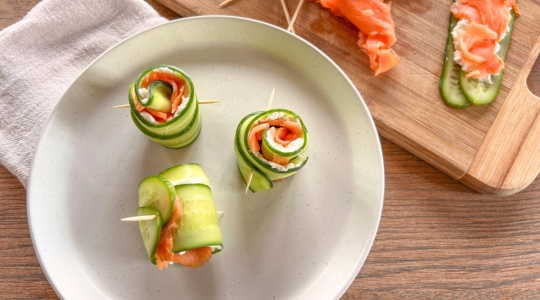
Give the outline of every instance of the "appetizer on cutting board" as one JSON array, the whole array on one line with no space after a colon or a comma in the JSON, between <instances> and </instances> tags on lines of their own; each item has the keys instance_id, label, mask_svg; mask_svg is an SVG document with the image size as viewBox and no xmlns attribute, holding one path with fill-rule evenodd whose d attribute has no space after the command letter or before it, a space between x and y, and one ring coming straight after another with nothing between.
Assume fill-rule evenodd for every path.
<instances>
[{"instance_id":1,"label":"appetizer on cutting board","mask_svg":"<svg viewBox=\"0 0 540 300\"><path fill-rule=\"evenodd\" d=\"M173 66L166 65L153 66L142 72L129 88L129 102L132 120L139 130L151 140L168 148L180 148L190 145L198 136L201 129L201 117L198 103L193 84L189 76L181 70Z\"/></svg>"},{"instance_id":2,"label":"appetizer on cutting board","mask_svg":"<svg viewBox=\"0 0 540 300\"><path fill-rule=\"evenodd\" d=\"M194 268L200 267L209 261L212 255L223 249L222 236L219 221L208 179L200 165L191 163L178 165L161 172L158 176L148 177L138 185L139 205L137 216L146 216L150 219L139 221L139 227L150 261L161 270L174 263Z\"/></svg>"},{"instance_id":3,"label":"appetizer on cutting board","mask_svg":"<svg viewBox=\"0 0 540 300\"><path fill-rule=\"evenodd\" d=\"M308 132L301 118L292 111L284 109L272 109L266 111L249 114L241 120L237 128L234 143L234 147L241 176L252 192L259 192L273 187L273 182L282 180L293 175L307 163L308 159L306 155L309 142Z\"/></svg>"},{"instance_id":4,"label":"appetizer on cutting board","mask_svg":"<svg viewBox=\"0 0 540 300\"><path fill-rule=\"evenodd\" d=\"M501 87L505 59L509 48L515 15L519 15L519 11L515 0L458 0L449 8L452 13L446 48L445 60L439 84L441 97L450 107L461 108L471 105L481 105L491 103L496 97Z\"/></svg>"},{"instance_id":5,"label":"appetizer on cutting board","mask_svg":"<svg viewBox=\"0 0 540 300\"><path fill-rule=\"evenodd\" d=\"M359 29L359 35L358 46L368 55L370 63L370 68L375 72L375 76L387 71L396 65L400 59L391 48L397 39L395 34L394 23L390 11L392 5L384 3L382 0L317 0L321 5L329 10L335 15L339 17L345 17Z\"/></svg>"}]
</instances>

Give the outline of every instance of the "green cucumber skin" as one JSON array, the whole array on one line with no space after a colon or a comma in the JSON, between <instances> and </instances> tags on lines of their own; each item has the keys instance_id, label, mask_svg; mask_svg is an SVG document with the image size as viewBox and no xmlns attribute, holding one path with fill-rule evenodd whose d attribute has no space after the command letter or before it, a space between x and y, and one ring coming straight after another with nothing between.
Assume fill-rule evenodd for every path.
<instances>
[{"instance_id":1,"label":"green cucumber skin","mask_svg":"<svg viewBox=\"0 0 540 300\"><path fill-rule=\"evenodd\" d=\"M128 92L128 96L130 104L132 108L130 110L140 127L144 128L146 132L154 135L161 136L172 136L184 130L192 120L195 112L198 108L197 97L194 93L193 99L190 98L187 105L178 116L172 118L166 122L161 124L155 124L148 121L134 108L134 104L133 95L135 93L134 88L134 84L131 84ZM188 118L189 115L192 118ZM195 99L195 101L191 100Z\"/></svg>"},{"instance_id":2,"label":"green cucumber skin","mask_svg":"<svg viewBox=\"0 0 540 300\"><path fill-rule=\"evenodd\" d=\"M136 212L137 212L137 216L156 215L156 219L144 221L139 221L139 227L145 248L149 257L150 261L154 264L156 264L156 259L155 255L160 238L163 224L159 212L151 208L147 207L139 207Z\"/></svg>"},{"instance_id":3,"label":"green cucumber skin","mask_svg":"<svg viewBox=\"0 0 540 300\"><path fill-rule=\"evenodd\" d=\"M170 148L176 149L181 148L188 146L195 141L200 133L202 126L202 118L199 109L198 104L195 109L195 112L189 124L184 127L182 131L169 135L161 135L148 131L148 128L139 122L132 110L131 113L132 120L137 128L151 140L165 147Z\"/></svg>"},{"instance_id":4,"label":"green cucumber skin","mask_svg":"<svg viewBox=\"0 0 540 300\"><path fill-rule=\"evenodd\" d=\"M441 96L446 104L454 108L464 108L472 105L476 106L488 104L495 100L500 90L504 69L497 75L492 76L492 84L487 85L479 82L477 79L467 78L465 73L458 64L454 61L453 54L455 50L453 44L452 31L458 21L451 14L445 56L445 61L439 83L439 91ZM512 18L509 24L510 29L507 33L505 37L500 43L501 48L498 53L504 62L509 48L515 16L514 12L511 11Z\"/></svg>"},{"instance_id":5,"label":"green cucumber skin","mask_svg":"<svg viewBox=\"0 0 540 300\"><path fill-rule=\"evenodd\" d=\"M138 127L141 124L135 123L138 128L151 140L165 147L173 149L177 149L182 148L188 146L194 142L200 134L202 127L202 119L200 114L197 110L197 112L193 119L189 125L186 129L178 134L176 134L171 137L166 137L164 138L150 134L145 134L144 128Z\"/></svg>"},{"instance_id":6,"label":"green cucumber skin","mask_svg":"<svg viewBox=\"0 0 540 300\"><path fill-rule=\"evenodd\" d=\"M488 104L494 101L499 93L504 72L504 68L498 75L492 75L492 84L485 84L474 78L467 78L465 72L461 69L459 76L459 83L460 89L464 96L468 99L471 104L476 106ZM509 24L509 31L506 35L500 42L500 48L497 55L504 61L505 61L510 45L515 16L515 15L512 9L511 14L512 17Z\"/></svg>"},{"instance_id":7,"label":"green cucumber skin","mask_svg":"<svg viewBox=\"0 0 540 300\"><path fill-rule=\"evenodd\" d=\"M237 128L236 138L238 141L238 151L244 154L246 161L249 161L256 169L265 174L272 180L279 180L294 175L296 171L302 168L307 162L308 158L306 156L298 167L288 169L287 171L281 171L274 169L259 159L249 148L247 134L252 125L256 120L274 112L285 112L297 118L300 122L304 131L304 144L300 149L300 153L305 152L309 143L308 132L301 118L291 111L283 109L275 109L267 111L252 113L241 120Z\"/></svg>"},{"instance_id":8,"label":"green cucumber skin","mask_svg":"<svg viewBox=\"0 0 540 300\"><path fill-rule=\"evenodd\" d=\"M249 162L243 153L238 151L237 141L234 145L235 152L237 156L237 162L240 173L243 180L246 185L249 180L249 175L252 170L253 172L252 179L249 188L253 193L260 192L268 189L273 188L273 183L271 179L265 174L257 170L255 166Z\"/></svg>"},{"instance_id":9,"label":"green cucumber skin","mask_svg":"<svg viewBox=\"0 0 540 300\"><path fill-rule=\"evenodd\" d=\"M265 129L263 133L263 137L261 145L261 149L265 158L270 159L266 156L271 156L274 154L276 154L282 157L286 158L291 159L306 151L307 151L307 144L309 143L306 143L299 149L295 151L288 152L284 152L277 149L272 146L268 140L267 134L266 134L269 129Z\"/></svg>"},{"instance_id":10,"label":"green cucumber skin","mask_svg":"<svg viewBox=\"0 0 540 300\"><path fill-rule=\"evenodd\" d=\"M175 186L180 184L188 179L189 181L201 181L199 183L204 184L210 187L210 183L208 178L199 164L193 163L187 163L185 164L180 164L169 168L161 172L158 176L165 178L171 182ZM192 182L190 183L196 183Z\"/></svg>"},{"instance_id":11,"label":"green cucumber skin","mask_svg":"<svg viewBox=\"0 0 540 300\"><path fill-rule=\"evenodd\" d=\"M169 112L171 109L171 99L170 99L172 92L172 87L167 83L163 81L155 81L150 83L148 87L148 99L146 104L141 104L146 107L147 107L163 112ZM164 97L163 93L168 93Z\"/></svg>"},{"instance_id":12,"label":"green cucumber skin","mask_svg":"<svg viewBox=\"0 0 540 300\"><path fill-rule=\"evenodd\" d=\"M155 176L151 177L148 177L141 181L138 186L139 202L139 207L148 207L153 209L160 213L161 221L166 225L172 214L176 194L174 186L169 181L164 178ZM161 196L161 198L156 198L156 196ZM162 194L156 194L158 192Z\"/></svg>"},{"instance_id":13,"label":"green cucumber skin","mask_svg":"<svg viewBox=\"0 0 540 300\"><path fill-rule=\"evenodd\" d=\"M461 68L454 60L453 55L455 50L454 48L452 35L451 33L458 21L451 15L446 47L445 54L444 63L439 83L439 92L444 102L449 106L455 108L463 108L467 107L471 104L468 100L462 93L459 86L459 71Z\"/></svg>"},{"instance_id":14,"label":"green cucumber skin","mask_svg":"<svg viewBox=\"0 0 540 300\"><path fill-rule=\"evenodd\" d=\"M194 93L194 86L192 82L190 77L182 70L172 65L161 64L152 66L141 72L134 83L135 92L138 99L142 98L138 91L139 90L139 86L144 77L151 72L156 69L162 68L166 68L172 71L181 79L186 82L186 86L188 90L187 92L185 89L184 93L189 92L190 100ZM153 125L151 122L146 125ZM144 122L146 120L143 118Z\"/></svg>"},{"instance_id":15,"label":"green cucumber skin","mask_svg":"<svg viewBox=\"0 0 540 300\"><path fill-rule=\"evenodd\" d=\"M196 99L193 83L190 77L183 71L173 66L167 65L158 65L149 68L141 73L137 79L137 81L132 83L130 87L129 97L129 101L131 109L137 119L143 124L153 129L168 127L180 120L186 115L191 113L187 112L193 110L189 109L193 106ZM145 119L140 114L136 109L131 91L131 88L139 99L141 97L138 93L138 84L141 79L147 74L153 70L161 67L165 67L177 73L187 82L187 86L189 90L189 101L187 106L178 116L174 117L166 122L161 124L155 124L150 122Z\"/></svg>"},{"instance_id":16,"label":"green cucumber skin","mask_svg":"<svg viewBox=\"0 0 540 300\"><path fill-rule=\"evenodd\" d=\"M176 192L176 196L180 199L182 207L182 216L177 230L173 239L173 247L172 251L176 253L208 246L223 246L221 231L213 198L211 188L204 184L183 184L175 187ZM217 249L213 252L218 252L222 249Z\"/></svg>"},{"instance_id":17,"label":"green cucumber skin","mask_svg":"<svg viewBox=\"0 0 540 300\"><path fill-rule=\"evenodd\" d=\"M240 124L237 129L235 134L234 147L237 158L238 167L242 177L243 181L247 184L249 179L249 174L251 170L253 170L253 174L251 182L249 188L254 193L262 191L269 189L273 187L273 183L271 179L265 174L259 171L247 158L243 152L239 151L240 145L240 137L239 139L240 131ZM241 124L251 117L259 113L251 113L242 119L240 123Z\"/></svg>"}]
</instances>

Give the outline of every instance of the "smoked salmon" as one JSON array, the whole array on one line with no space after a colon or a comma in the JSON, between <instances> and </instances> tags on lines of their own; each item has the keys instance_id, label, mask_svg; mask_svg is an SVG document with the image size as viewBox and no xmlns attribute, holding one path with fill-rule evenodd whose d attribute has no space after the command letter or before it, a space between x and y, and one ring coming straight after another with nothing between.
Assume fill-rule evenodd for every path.
<instances>
[{"instance_id":1,"label":"smoked salmon","mask_svg":"<svg viewBox=\"0 0 540 300\"><path fill-rule=\"evenodd\" d=\"M368 55L370 63L370 68L374 71L376 76L387 71L396 65L401 60L391 48L397 40L395 34L394 23L390 13L391 5L385 3L381 0L317 0L321 5L330 10L330 12L339 17L345 17L359 29L359 35L358 46Z\"/></svg>"},{"instance_id":2,"label":"smoked salmon","mask_svg":"<svg viewBox=\"0 0 540 300\"><path fill-rule=\"evenodd\" d=\"M262 143L264 133L271 135L271 143L279 144L285 148L293 141L303 137L303 132L300 123L287 120L273 120L264 120L253 126L248 133L249 147L252 152L257 153L261 150L260 144ZM289 161L289 158L281 156L276 153L264 153L267 151L263 151L262 155L268 160L281 165L287 165ZM269 128L271 130L264 131Z\"/></svg>"},{"instance_id":3,"label":"smoked salmon","mask_svg":"<svg viewBox=\"0 0 540 300\"><path fill-rule=\"evenodd\" d=\"M519 16L519 10L515 0L459 0L450 7L451 13L458 21L452 33L455 48L454 59L466 73L467 78L475 78L485 82L491 83L491 76L499 73L504 67L504 60L497 55L499 47L498 43L503 39L509 30L509 24L512 19L511 10Z\"/></svg>"},{"instance_id":4,"label":"smoked salmon","mask_svg":"<svg viewBox=\"0 0 540 300\"><path fill-rule=\"evenodd\" d=\"M156 251L156 263L159 269L162 270L168 267L171 262L184 265L193 268L200 267L210 260L212 253L212 249L209 247L204 247L188 250L181 254L172 252L173 246L173 239L175 236L182 213L182 208L180 204L180 200L177 198L174 205L173 213L167 224L163 227Z\"/></svg>"},{"instance_id":5,"label":"smoked salmon","mask_svg":"<svg viewBox=\"0 0 540 300\"><path fill-rule=\"evenodd\" d=\"M137 128L151 140L168 148L180 148L188 146L198 137L202 126L198 103L193 83L188 75L180 69L170 65L157 65L149 68L140 73L135 81L130 85L128 93L131 117Z\"/></svg>"},{"instance_id":6,"label":"smoked salmon","mask_svg":"<svg viewBox=\"0 0 540 300\"><path fill-rule=\"evenodd\" d=\"M234 144L239 169L242 177L252 192L259 192L273 187L273 182L278 182L293 175L307 163L308 158L306 154L309 142L307 130L301 118L292 111L284 109L274 109L261 112L256 112L248 115L241 120L237 128Z\"/></svg>"},{"instance_id":7,"label":"smoked salmon","mask_svg":"<svg viewBox=\"0 0 540 300\"><path fill-rule=\"evenodd\" d=\"M198 164L190 163L175 166L167 169L158 175L145 178L138 186L139 200L139 206L136 216L153 217L148 219L140 220L139 226L148 255L152 263L156 264L159 270L166 268L172 263L176 263L192 268L196 268L204 265L211 259L212 255L219 252L223 249L222 236L218 216L207 176Z\"/></svg>"}]
</instances>

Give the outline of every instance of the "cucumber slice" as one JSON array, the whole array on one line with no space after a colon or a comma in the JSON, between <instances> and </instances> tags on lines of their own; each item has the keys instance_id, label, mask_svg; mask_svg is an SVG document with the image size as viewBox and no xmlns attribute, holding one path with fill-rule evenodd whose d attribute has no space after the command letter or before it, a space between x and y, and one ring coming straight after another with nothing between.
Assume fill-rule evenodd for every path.
<instances>
[{"instance_id":1,"label":"cucumber slice","mask_svg":"<svg viewBox=\"0 0 540 300\"><path fill-rule=\"evenodd\" d=\"M276 155L290 160L298 156L299 153L305 152L305 149L301 148L294 150L291 147L290 150L286 147L278 148L279 147L273 140L273 132L277 130L272 127L265 130L262 135L261 148L262 154L266 159L271 160ZM272 133L269 138L268 132Z\"/></svg>"},{"instance_id":2,"label":"cucumber slice","mask_svg":"<svg viewBox=\"0 0 540 300\"><path fill-rule=\"evenodd\" d=\"M477 79L471 78L467 78L465 72L461 69L459 76L459 83L460 89L464 96L474 105L482 105L490 103L495 100L499 92L501 86L504 69L498 74L492 76L492 84L482 82ZM497 54L504 62L509 49L515 16L515 15L512 9L511 14L512 17L509 23L510 30L500 42L500 48Z\"/></svg>"},{"instance_id":3,"label":"cucumber slice","mask_svg":"<svg viewBox=\"0 0 540 300\"><path fill-rule=\"evenodd\" d=\"M134 83L136 92L136 96L140 99L142 98L139 92L139 88L142 84L146 77L153 71L157 69L162 69L169 73L170 73L177 77L180 81L184 83L184 89L183 96L186 97L189 95L193 94L193 85L189 76L185 72L180 69L170 65L161 64L163 65L158 65L152 66L140 73L137 79Z\"/></svg>"},{"instance_id":4,"label":"cucumber slice","mask_svg":"<svg viewBox=\"0 0 540 300\"><path fill-rule=\"evenodd\" d=\"M442 98L447 105L454 108L464 108L469 106L470 104L469 100L465 97L461 91L459 84L459 73L461 69L461 66L455 62L453 57L455 50L453 42L452 33L457 21L452 15L451 17L445 53L444 63L439 83L439 91Z\"/></svg>"},{"instance_id":5,"label":"cucumber slice","mask_svg":"<svg viewBox=\"0 0 540 300\"><path fill-rule=\"evenodd\" d=\"M150 131L144 124L141 124L135 116L133 110L131 113L132 119L134 123L142 133L143 133L151 140L165 147L170 148L176 148L176 149L185 147L189 145L197 138L200 133L202 127L202 123L198 105L195 108L195 112L189 124L185 126L183 131L178 132L171 135L163 134L160 135ZM167 132L166 130L163 132Z\"/></svg>"},{"instance_id":6,"label":"cucumber slice","mask_svg":"<svg viewBox=\"0 0 540 300\"><path fill-rule=\"evenodd\" d=\"M181 164L167 169L160 173L158 176L165 178L171 182L175 186L183 184L197 184L195 183L204 184L208 186L210 185L209 180L205 174L201 166L197 164L193 163L188 163L186 164Z\"/></svg>"},{"instance_id":7,"label":"cucumber slice","mask_svg":"<svg viewBox=\"0 0 540 300\"><path fill-rule=\"evenodd\" d=\"M166 225L172 214L175 197L175 190L173 185L166 179L158 177L149 177L140 182L138 187L139 201L139 207L148 207L154 209L160 214L162 223Z\"/></svg>"},{"instance_id":8,"label":"cucumber slice","mask_svg":"<svg viewBox=\"0 0 540 300\"><path fill-rule=\"evenodd\" d=\"M223 247L221 231L217 214L210 187L203 184L185 184L176 186L176 196L180 199L182 207L182 216L173 241L173 247L172 251L176 253L189 250L208 246L213 248L213 254L221 251Z\"/></svg>"},{"instance_id":9,"label":"cucumber slice","mask_svg":"<svg viewBox=\"0 0 540 300\"><path fill-rule=\"evenodd\" d=\"M162 224L160 214L155 210L151 208L147 207L139 207L136 212L138 217L139 216L156 215L156 218L152 220L139 221L139 227L144 244L150 260L154 264L156 264L156 259L155 255L157 247L161 234L162 228Z\"/></svg>"},{"instance_id":10,"label":"cucumber slice","mask_svg":"<svg viewBox=\"0 0 540 300\"><path fill-rule=\"evenodd\" d=\"M240 173L245 184L247 184L249 180L249 175L252 170L253 174L249 189L254 193L269 189L273 187L273 183L271 179L266 175L258 170L255 166L249 162L243 153L238 151L238 139L235 140L234 146L235 152L237 156L237 161Z\"/></svg>"},{"instance_id":11,"label":"cucumber slice","mask_svg":"<svg viewBox=\"0 0 540 300\"><path fill-rule=\"evenodd\" d=\"M148 89L148 99L144 106L163 112L171 112L171 97L173 90L171 86L167 83L162 81L154 81L149 84Z\"/></svg>"},{"instance_id":12,"label":"cucumber slice","mask_svg":"<svg viewBox=\"0 0 540 300\"><path fill-rule=\"evenodd\" d=\"M308 158L305 154L307 150L309 142L308 133L306 128L301 118L291 111L283 109L273 109L268 111L250 114L241 120L237 128L236 138L237 142L238 152L243 154L246 161L251 163L254 167L254 168L267 176L272 180L279 180L294 175L296 171L302 168L307 162ZM298 159L295 162L296 166L283 170L278 169L266 161L262 159L262 155L258 153L254 153L249 149L248 134L250 129L256 121L267 117L273 113L283 113L289 117L299 120L300 123L303 129L304 137L304 143L297 152Z\"/></svg>"},{"instance_id":13,"label":"cucumber slice","mask_svg":"<svg viewBox=\"0 0 540 300\"><path fill-rule=\"evenodd\" d=\"M166 147L171 148L181 148L193 143L200 133L201 126L201 117L198 108L197 98L194 89L193 83L188 75L181 70L175 67L167 65L158 65L149 68L140 74L135 82L130 85L128 95L131 111L132 120L139 130L153 141ZM169 117L167 121L160 123L154 121L148 116L146 112L140 112L136 109L135 100L142 98L139 92L139 88L150 73L156 69L174 76L182 83L184 88L183 99L186 103L184 108L176 114ZM154 81L149 84L149 97L148 101L145 105L151 108L161 111L165 111L171 104L169 93L173 91L168 89L168 84L161 81Z\"/></svg>"}]
</instances>

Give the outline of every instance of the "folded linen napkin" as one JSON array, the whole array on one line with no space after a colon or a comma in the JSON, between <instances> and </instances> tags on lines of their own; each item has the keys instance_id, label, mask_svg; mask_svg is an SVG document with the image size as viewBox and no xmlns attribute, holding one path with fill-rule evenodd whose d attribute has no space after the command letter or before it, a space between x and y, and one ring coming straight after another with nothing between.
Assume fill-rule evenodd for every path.
<instances>
[{"instance_id":1,"label":"folded linen napkin","mask_svg":"<svg viewBox=\"0 0 540 300\"><path fill-rule=\"evenodd\" d=\"M129 36L148 28L166 22L152 7L142 0L43 0L30 11L22 20L0 32L0 163L13 173L26 188L33 153L43 126L57 102L72 82L86 66L107 49Z\"/></svg>"}]
</instances>

